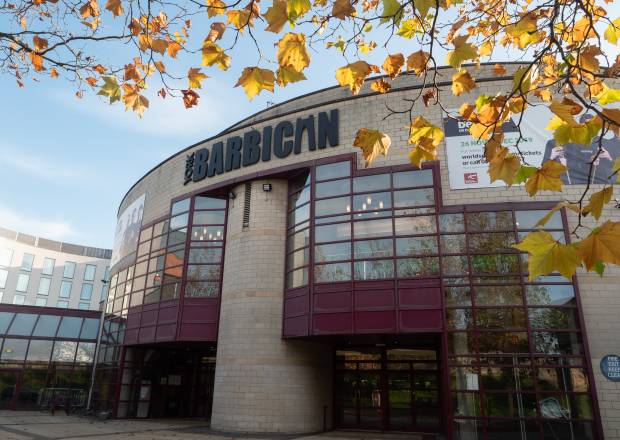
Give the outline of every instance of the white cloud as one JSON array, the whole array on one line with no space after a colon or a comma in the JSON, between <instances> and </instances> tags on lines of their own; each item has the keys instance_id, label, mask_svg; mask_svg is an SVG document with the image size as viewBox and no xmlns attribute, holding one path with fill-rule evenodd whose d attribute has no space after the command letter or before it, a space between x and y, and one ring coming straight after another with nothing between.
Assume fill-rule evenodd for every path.
<instances>
[{"instance_id":1,"label":"white cloud","mask_svg":"<svg viewBox=\"0 0 620 440\"><path fill-rule=\"evenodd\" d=\"M51 220L40 220L28 214L17 212L9 207L0 204L0 226L21 232L46 238L62 241L77 242L84 241L82 235L73 227L71 223L63 219L59 218Z\"/></svg>"},{"instance_id":2,"label":"white cloud","mask_svg":"<svg viewBox=\"0 0 620 440\"><path fill-rule=\"evenodd\" d=\"M27 151L23 148L16 148L5 146L0 147L0 166L10 168L40 179L52 182L65 182L69 183L78 180L85 181L92 180L92 175L77 167L73 167L64 163L60 163L56 160L50 157L42 157L40 152L36 154L32 152Z\"/></svg>"}]
</instances>

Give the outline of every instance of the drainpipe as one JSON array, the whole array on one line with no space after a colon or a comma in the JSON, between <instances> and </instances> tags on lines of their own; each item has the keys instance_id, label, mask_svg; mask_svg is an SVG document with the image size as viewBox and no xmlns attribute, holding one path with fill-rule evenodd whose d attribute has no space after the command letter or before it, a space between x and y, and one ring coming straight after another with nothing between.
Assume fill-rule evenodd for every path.
<instances>
[{"instance_id":1,"label":"drainpipe","mask_svg":"<svg viewBox=\"0 0 620 440\"><path fill-rule=\"evenodd\" d=\"M98 362L103 326L104 323L107 304L107 294L106 297L100 301L100 308L101 312L99 328L96 345L95 354L93 361L93 365L89 389L86 409L90 411L95 378L96 370ZM104 285L108 285L108 281L104 279L102 281Z\"/></svg>"}]
</instances>

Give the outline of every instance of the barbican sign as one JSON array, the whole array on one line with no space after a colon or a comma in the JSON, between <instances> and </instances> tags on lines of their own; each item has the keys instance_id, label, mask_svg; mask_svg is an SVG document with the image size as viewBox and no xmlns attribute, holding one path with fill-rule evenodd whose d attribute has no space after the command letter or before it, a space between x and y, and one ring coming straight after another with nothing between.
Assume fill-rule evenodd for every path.
<instances>
[{"instance_id":1,"label":"barbican sign","mask_svg":"<svg viewBox=\"0 0 620 440\"><path fill-rule=\"evenodd\" d=\"M274 156L278 158L285 158L291 154L300 154L302 150L302 141L305 135L309 152L326 148L328 144L332 147L339 145L339 117L338 110L334 109L329 112L322 112L318 114L316 124L314 115L304 118L297 118L295 122L287 121L282 121L273 126L265 126L261 131L254 129L247 131L241 136L232 136L223 141L216 142L209 148L201 148L186 157L186 163L184 177L184 186L192 181L197 182L209 177L256 164L260 161L267 162Z\"/></svg>"}]
</instances>

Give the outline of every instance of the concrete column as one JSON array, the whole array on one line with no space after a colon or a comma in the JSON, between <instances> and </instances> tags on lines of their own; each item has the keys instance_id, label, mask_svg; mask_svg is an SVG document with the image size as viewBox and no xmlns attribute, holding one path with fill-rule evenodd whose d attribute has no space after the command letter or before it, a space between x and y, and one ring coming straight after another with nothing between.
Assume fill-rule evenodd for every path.
<instances>
[{"instance_id":1,"label":"concrete column","mask_svg":"<svg viewBox=\"0 0 620 440\"><path fill-rule=\"evenodd\" d=\"M212 415L211 426L216 430L235 432L278 433L304 433L323 430L325 413L327 427L331 426L332 403L331 382L331 347L312 342L281 339L284 283L287 191L287 180L268 179L252 181L249 226L243 227L245 183L233 189L237 197L230 201L227 231ZM263 183L271 183L273 189L269 192L263 191Z\"/></svg>"}]
</instances>

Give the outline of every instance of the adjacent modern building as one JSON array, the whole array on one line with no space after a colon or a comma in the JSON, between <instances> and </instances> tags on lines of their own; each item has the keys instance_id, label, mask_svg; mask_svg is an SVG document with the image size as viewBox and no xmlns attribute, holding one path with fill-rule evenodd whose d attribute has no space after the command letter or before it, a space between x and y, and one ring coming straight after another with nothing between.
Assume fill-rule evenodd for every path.
<instances>
[{"instance_id":1,"label":"adjacent modern building","mask_svg":"<svg viewBox=\"0 0 620 440\"><path fill-rule=\"evenodd\" d=\"M107 296L111 250L97 248L61 242L14 231L6 228L0 228L0 303L8 304L66 308L86 310L98 310L100 301Z\"/></svg>"},{"instance_id":2,"label":"adjacent modern building","mask_svg":"<svg viewBox=\"0 0 620 440\"><path fill-rule=\"evenodd\" d=\"M449 439L620 439L620 389L614 355L620 354L620 268L607 267L604 278L581 271L570 280L556 273L528 280L527 256L510 247L531 230L561 195L546 192L533 201L520 186L507 187L490 183L481 163L482 144L469 136L466 122L448 117L438 106L416 107L414 111L447 131L436 162L425 162L421 170L410 165L406 111L386 118L386 105L397 110L410 105L402 100L422 91L418 77L397 78L389 95L377 95L366 85L356 97L341 88L329 88L270 107L205 140L178 152L150 171L130 188L121 204L94 395L96 407L110 409L119 418L166 417L209 417L213 429L229 432L306 433L330 429L346 429L437 433ZM523 147L532 163L539 163L556 149L539 108L533 107L525 118ZM367 168L353 140L360 127L379 129L391 135L392 148ZM479 66L476 92L495 94L509 90L517 64L507 64L506 76L494 76L491 66ZM559 240L570 242L575 219L560 211L545 226ZM451 71L445 70L443 105L450 112L473 96L449 94ZM581 171L567 158L571 176L564 193L575 195L583 190ZM620 209L606 209L603 219L620 220ZM606 176L603 170L592 182L596 189ZM604 139L612 155L617 139ZM516 132L512 124L505 125L507 134Z\"/></svg>"}]
</instances>

